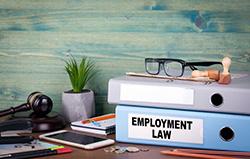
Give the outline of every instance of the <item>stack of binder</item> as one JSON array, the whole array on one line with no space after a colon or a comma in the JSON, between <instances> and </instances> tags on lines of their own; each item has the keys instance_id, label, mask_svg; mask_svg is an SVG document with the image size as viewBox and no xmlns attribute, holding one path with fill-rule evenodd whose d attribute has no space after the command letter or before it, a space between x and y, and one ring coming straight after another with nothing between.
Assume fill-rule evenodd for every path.
<instances>
[{"instance_id":1,"label":"stack of binder","mask_svg":"<svg viewBox=\"0 0 250 159\"><path fill-rule=\"evenodd\" d=\"M210 84L200 82L177 80L170 82L166 79L132 76L123 76L111 79L109 80L108 101L111 104L118 104L116 108L116 141L121 142L181 147L192 148L250 152L250 106L249 102L250 94L250 72L235 72L231 71L232 81L229 85L218 84L218 82L213 82Z\"/></svg>"}]
</instances>

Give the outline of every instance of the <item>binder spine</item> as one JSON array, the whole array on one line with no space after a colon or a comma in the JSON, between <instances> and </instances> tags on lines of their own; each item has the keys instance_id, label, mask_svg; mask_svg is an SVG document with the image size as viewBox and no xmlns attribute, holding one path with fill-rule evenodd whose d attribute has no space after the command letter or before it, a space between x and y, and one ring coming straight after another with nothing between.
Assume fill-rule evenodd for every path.
<instances>
[{"instance_id":1,"label":"binder spine","mask_svg":"<svg viewBox=\"0 0 250 159\"><path fill-rule=\"evenodd\" d=\"M250 115L250 111L248 103L248 99L250 95L250 72L235 72L236 75L240 73L246 75L239 78L235 78L229 85L221 85L216 82L206 85L200 82L176 80L172 82L167 82L163 79L153 78L139 77L127 76L123 76L115 78L109 80L108 93L108 104L115 104L134 105L146 107L171 108L175 109L190 110L212 112L216 112L236 114L241 114Z\"/></svg>"},{"instance_id":2,"label":"binder spine","mask_svg":"<svg viewBox=\"0 0 250 159\"><path fill-rule=\"evenodd\" d=\"M116 108L116 139L118 142L122 142L157 145L170 146L194 148L207 149L212 149L234 151L250 151L250 138L249 134L250 116L244 115L226 114L220 113L204 112L185 110L179 110L164 108L154 108L125 105L118 105Z\"/></svg>"}]
</instances>

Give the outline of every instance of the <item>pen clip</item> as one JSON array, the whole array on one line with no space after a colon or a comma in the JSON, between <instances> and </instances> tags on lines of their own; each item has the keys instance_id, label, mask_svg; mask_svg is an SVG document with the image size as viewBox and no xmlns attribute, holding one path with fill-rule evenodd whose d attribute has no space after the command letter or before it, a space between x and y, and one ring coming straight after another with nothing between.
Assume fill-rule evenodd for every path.
<instances>
[{"instance_id":1,"label":"pen clip","mask_svg":"<svg viewBox=\"0 0 250 159\"><path fill-rule=\"evenodd\" d=\"M91 123L98 127L100 127L100 124L97 122L93 120L90 120Z\"/></svg>"}]
</instances>

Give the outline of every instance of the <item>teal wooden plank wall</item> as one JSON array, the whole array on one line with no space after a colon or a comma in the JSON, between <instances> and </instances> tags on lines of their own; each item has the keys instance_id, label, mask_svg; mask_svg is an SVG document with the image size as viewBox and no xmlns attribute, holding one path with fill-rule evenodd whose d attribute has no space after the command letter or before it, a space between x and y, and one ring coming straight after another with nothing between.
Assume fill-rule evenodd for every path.
<instances>
[{"instance_id":1,"label":"teal wooden plank wall","mask_svg":"<svg viewBox=\"0 0 250 159\"><path fill-rule=\"evenodd\" d=\"M28 95L34 91L40 91L51 97L54 103L54 110L61 112L61 92L71 89L70 81L64 69L64 60L69 59L67 51L75 55L78 62L84 54L98 63L96 69L101 70L86 87L93 90L95 94L97 114L114 112L115 106L107 103L108 82L110 78L124 75L127 71L144 72L144 58L148 57L163 58L178 58L190 61L204 61L209 60L220 61L224 56L228 56L233 60L229 70L250 71L250 0L127 0L90 0L86 1L74 0L1 0L0 5L0 108L3 109L18 105L25 102Z\"/></svg>"}]
</instances>

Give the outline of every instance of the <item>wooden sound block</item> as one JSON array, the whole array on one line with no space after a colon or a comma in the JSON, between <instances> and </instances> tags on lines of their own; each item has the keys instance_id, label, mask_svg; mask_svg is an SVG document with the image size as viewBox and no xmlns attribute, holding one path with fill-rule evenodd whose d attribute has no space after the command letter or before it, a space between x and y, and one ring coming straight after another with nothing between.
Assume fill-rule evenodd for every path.
<instances>
[{"instance_id":1,"label":"wooden sound block","mask_svg":"<svg viewBox=\"0 0 250 159\"><path fill-rule=\"evenodd\" d=\"M224 75L222 74L218 83L221 84L230 84L231 82L231 75L230 74Z\"/></svg>"},{"instance_id":2,"label":"wooden sound block","mask_svg":"<svg viewBox=\"0 0 250 159\"><path fill-rule=\"evenodd\" d=\"M6 120L21 119L32 119L34 123L34 128L33 126L32 132L38 132L49 131L53 131L61 129L65 127L66 126L66 122L64 118L59 113L52 111L48 114L46 115L42 115L38 114L31 110L31 111L18 112L14 114L7 117Z\"/></svg>"}]
</instances>

